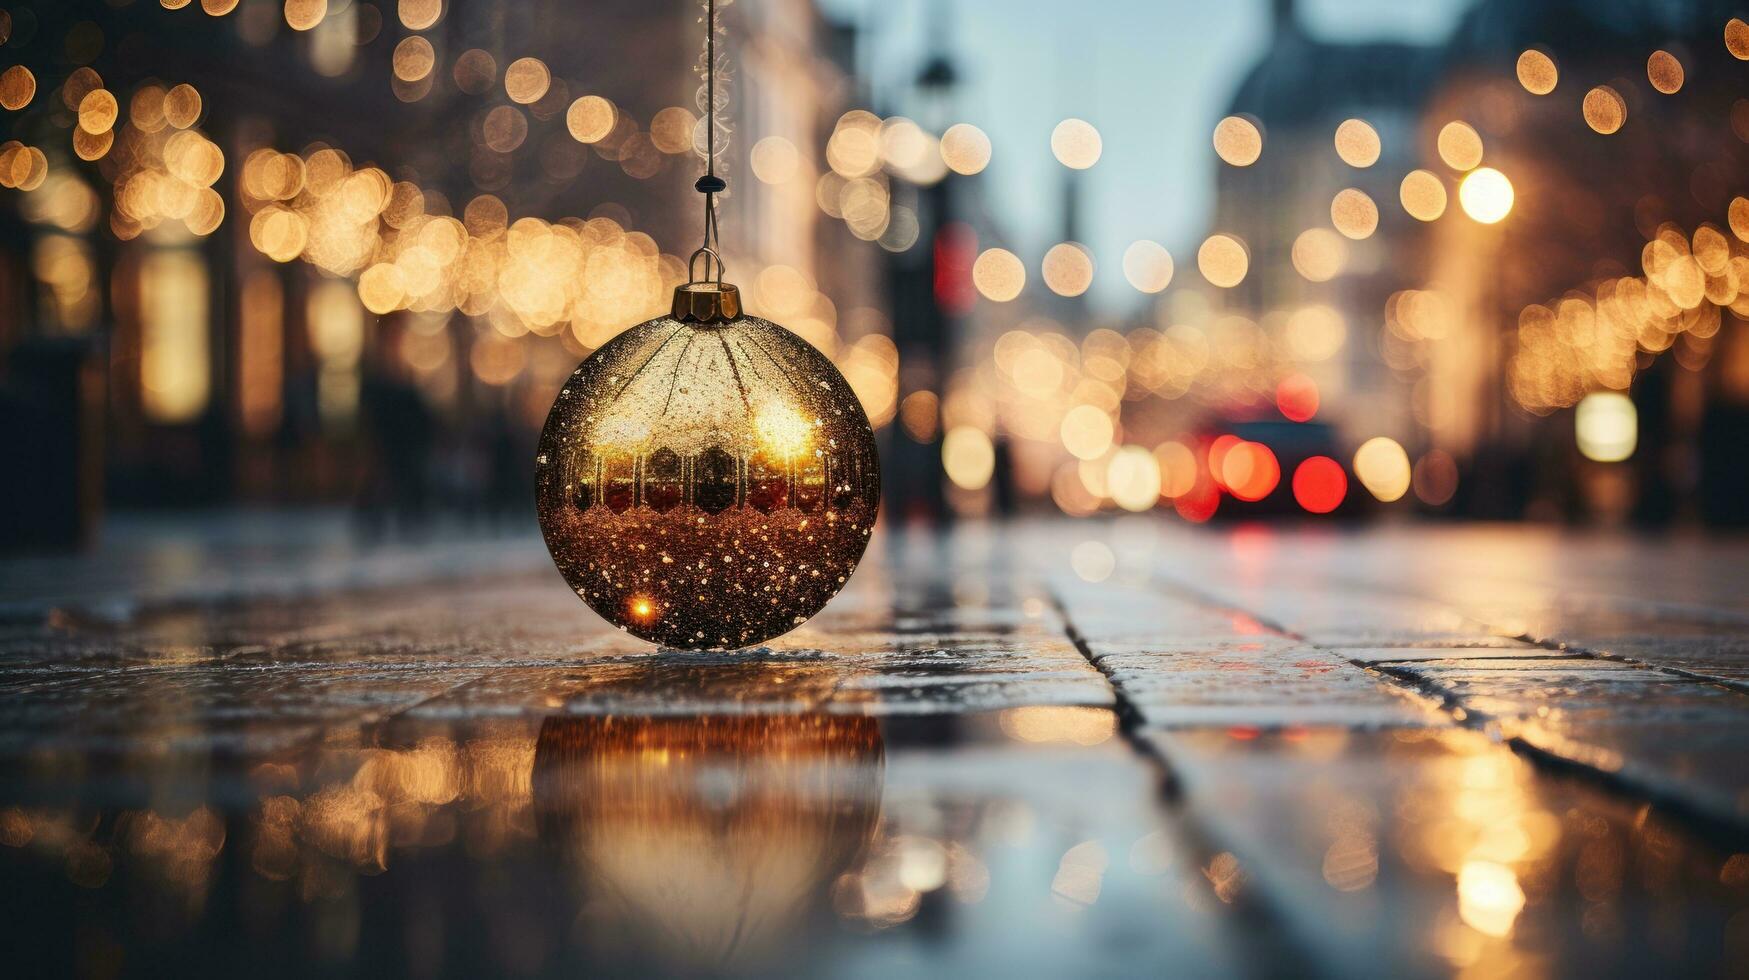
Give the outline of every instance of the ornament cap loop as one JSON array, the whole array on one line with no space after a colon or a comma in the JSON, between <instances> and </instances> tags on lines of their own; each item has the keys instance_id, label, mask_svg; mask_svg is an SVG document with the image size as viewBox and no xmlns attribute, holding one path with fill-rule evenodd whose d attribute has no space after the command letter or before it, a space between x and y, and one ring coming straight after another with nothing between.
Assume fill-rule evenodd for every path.
<instances>
[{"instance_id":1,"label":"ornament cap loop","mask_svg":"<svg viewBox=\"0 0 1749 980\"><path fill-rule=\"evenodd\" d=\"M706 324L731 322L740 318L742 312L738 289L735 285L718 282L690 282L675 288L671 317L677 321Z\"/></svg>"}]
</instances>

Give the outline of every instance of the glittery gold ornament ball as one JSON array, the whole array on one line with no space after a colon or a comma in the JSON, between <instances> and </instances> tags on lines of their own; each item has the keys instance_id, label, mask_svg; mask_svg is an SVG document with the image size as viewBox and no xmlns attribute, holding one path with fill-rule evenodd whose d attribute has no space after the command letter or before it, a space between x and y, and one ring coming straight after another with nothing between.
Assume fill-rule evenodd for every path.
<instances>
[{"instance_id":1,"label":"glittery gold ornament ball","mask_svg":"<svg viewBox=\"0 0 1749 980\"><path fill-rule=\"evenodd\" d=\"M724 322L687 322L664 316L627 329L593 354L568 378L546 420L537 456L537 509L547 547L568 584L598 614L637 637L666 646L691 649L734 648L757 644L793 629L818 612L846 583L867 546L879 503L879 466L871 427L853 391L831 362L792 332L761 318L743 316Z\"/></svg>"}]
</instances>

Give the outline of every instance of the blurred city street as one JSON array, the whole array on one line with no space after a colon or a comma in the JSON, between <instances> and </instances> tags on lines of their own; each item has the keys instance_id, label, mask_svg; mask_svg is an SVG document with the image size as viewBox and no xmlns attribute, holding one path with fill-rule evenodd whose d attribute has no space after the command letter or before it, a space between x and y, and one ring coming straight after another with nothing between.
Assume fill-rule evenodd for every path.
<instances>
[{"instance_id":1,"label":"blurred city street","mask_svg":"<svg viewBox=\"0 0 1749 980\"><path fill-rule=\"evenodd\" d=\"M361 545L344 514L122 522L105 554L0 564L0 859L19 975L206 972L483 974L1078 975L1732 975L1749 962L1749 604L1739 580L1749 543L1696 536L1659 539L1496 526L1193 530L1137 519L887 531L828 611L768 646L731 653L658 651L611 629L573 600L535 537L433 532L427 544Z\"/></svg>"},{"instance_id":2,"label":"blurred city street","mask_svg":"<svg viewBox=\"0 0 1749 980\"><path fill-rule=\"evenodd\" d=\"M0 0L0 943L4 976L1367 977L1749 976L1749 9L1731 0L211 0Z\"/></svg>"}]
</instances>

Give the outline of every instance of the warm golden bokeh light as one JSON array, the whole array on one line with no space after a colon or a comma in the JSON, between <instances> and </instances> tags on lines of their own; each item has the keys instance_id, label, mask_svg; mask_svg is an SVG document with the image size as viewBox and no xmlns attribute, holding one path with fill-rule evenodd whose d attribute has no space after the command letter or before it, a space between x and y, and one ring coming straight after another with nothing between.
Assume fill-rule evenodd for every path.
<instances>
[{"instance_id":1,"label":"warm golden bokeh light","mask_svg":"<svg viewBox=\"0 0 1749 980\"><path fill-rule=\"evenodd\" d=\"M1524 89L1534 95L1547 95L1554 91L1558 82L1558 69L1551 57L1542 51L1534 49L1528 49L1521 53L1517 61L1516 70L1517 78Z\"/></svg>"},{"instance_id":2,"label":"warm golden bokeh light","mask_svg":"<svg viewBox=\"0 0 1749 980\"><path fill-rule=\"evenodd\" d=\"M1674 94L1682 88L1685 78L1685 72L1682 64L1673 54L1664 50L1657 50L1652 53L1647 62L1648 80L1655 90L1665 95Z\"/></svg>"},{"instance_id":3,"label":"warm golden bokeh light","mask_svg":"<svg viewBox=\"0 0 1749 980\"><path fill-rule=\"evenodd\" d=\"M203 101L199 92L191 85L184 83L174 86L165 93L162 110L166 122L172 127L185 130L199 122L203 107Z\"/></svg>"},{"instance_id":4,"label":"warm golden bokeh light","mask_svg":"<svg viewBox=\"0 0 1749 980\"><path fill-rule=\"evenodd\" d=\"M1399 443L1389 437L1379 436L1368 440L1357 450L1353 462L1353 469L1359 480L1373 496L1382 502L1392 502L1401 498L1409 489L1412 477L1411 466L1407 454Z\"/></svg>"},{"instance_id":5,"label":"warm golden bokeh light","mask_svg":"<svg viewBox=\"0 0 1749 980\"><path fill-rule=\"evenodd\" d=\"M1221 120L1214 129L1213 144L1217 155L1225 162L1233 166L1241 167L1250 166L1260 158L1263 147L1263 136L1258 126L1250 119L1240 116L1229 116Z\"/></svg>"},{"instance_id":6,"label":"warm golden bokeh light","mask_svg":"<svg viewBox=\"0 0 1749 980\"><path fill-rule=\"evenodd\" d=\"M1733 233L1740 241L1749 242L1749 199L1739 196L1733 199L1728 208L1728 222Z\"/></svg>"},{"instance_id":7,"label":"warm golden bokeh light","mask_svg":"<svg viewBox=\"0 0 1749 980\"><path fill-rule=\"evenodd\" d=\"M750 166L756 179L768 184L783 184L794 178L799 168L799 154L794 144L781 136L768 136L755 143L750 154Z\"/></svg>"},{"instance_id":8,"label":"warm golden bokeh light","mask_svg":"<svg viewBox=\"0 0 1749 980\"><path fill-rule=\"evenodd\" d=\"M1436 220L1444 214L1448 204L1448 196L1445 186L1438 176L1430 171L1417 169L1405 176L1400 187L1400 200L1405 212L1419 221L1428 222Z\"/></svg>"},{"instance_id":9,"label":"warm golden bokeh light","mask_svg":"<svg viewBox=\"0 0 1749 980\"><path fill-rule=\"evenodd\" d=\"M1106 477L1107 496L1122 509L1133 512L1143 512L1155 506L1159 500L1162 483L1160 464L1152 452L1142 446L1128 445L1115 450L1107 464Z\"/></svg>"},{"instance_id":10,"label":"warm golden bokeh light","mask_svg":"<svg viewBox=\"0 0 1749 980\"><path fill-rule=\"evenodd\" d=\"M950 127L941 136L939 150L943 162L953 172L964 175L972 175L982 172L989 164L992 154L991 142L983 130L971 124L961 123Z\"/></svg>"},{"instance_id":11,"label":"warm golden bokeh light","mask_svg":"<svg viewBox=\"0 0 1749 980\"><path fill-rule=\"evenodd\" d=\"M1286 326L1286 339L1289 350L1299 360L1308 362L1326 360L1338 353L1346 342L1347 330L1342 314L1330 305L1314 304L1297 309L1288 318Z\"/></svg>"},{"instance_id":12,"label":"warm golden bokeh light","mask_svg":"<svg viewBox=\"0 0 1749 980\"><path fill-rule=\"evenodd\" d=\"M1206 239L1199 248L1197 258L1199 271L1210 284L1222 288L1230 288L1236 286L1244 280L1249 268L1249 255L1244 245L1236 236L1225 234L1215 234Z\"/></svg>"},{"instance_id":13,"label":"warm golden bokeh light","mask_svg":"<svg viewBox=\"0 0 1749 980\"><path fill-rule=\"evenodd\" d=\"M1462 121L1453 121L1446 124L1438 134L1437 143L1438 153L1447 166L1458 171L1469 171L1480 165L1484 154L1483 142L1474 128Z\"/></svg>"},{"instance_id":14,"label":"warm golden bokeh light","mask_svg":"<svg viewBox=\"0 0 1749 980\"><path fill-rule=\"evenodd\" d=\"M1064 448L1072 455L1081 460L1098 460L1111 448L1115 434L1114 424L1110 416L1105 410L1091 404L1080 404L1066 412L1059 427L1059 434Z\"/></svg>"},{"instance_id":15,"label":"warm golden bokeh light","mask_svg":"<svg viewBox=\"0 0 1749 980\"><path fill-rule=\"evenodd\" d=\"M995 462L994 448L989 436L979 429L969 426L956 426L948 431L943 438L941 450L944 470L952 482L963 489L977 491L988 485L994 472Z\"/></svg>"},{"instance_id":16,"label":"warm golden bokeh light","mask_svg":"<svg viewBox=\"0 0 1749 980\"><path fill-rule=\"evenodd\" d=\"M535 103L545 96L551 83L550 71L544 62L535 57L524 57L512 62L505 70L504 85L507 95L512 101L522 104Z\"/></svg>"},{"instance_id":17,"label":"warm golden bokeh light","mask_svg":"<svg viewBox=\"0 0 1749 980\"><path fill-rule=\"evenodd\" d=\"M21 65L13 65L0 72L0 105L6 109L15 111L25 108L32 100L36 92L36 79L30 70Z\"/></svg>"},{"instance_id":18,"label":"warm golden bokeh light","mask_svg":"<svg viewBox=\"0 0 1749 980\"><path fill-rule=\"evenodd\" d=\"M1351 167L1367 168L1376 163L1381 154L1381 144L1377 131L1368 123L1359 119L1348 119L1341 123L1335 131L1334 144L1339 158Z\"/></svg>"},{"instance_id":19,"label":"warm golden bokeh light","mask_svg":"<svg viewBox=\"0 0 1749 980\"><path fill-rule=\"evenodd\" d=\"M1094 265L1091 255L1084 245L1073 242L1062 242L1047 251L1041 263L1041 277L1047 287L1056 294L1067 297L1080 296L1090 287L1094 273Z\"/></svg>"},{"instance_id":20,"label":"warm golden bokeh light","mask_svg":"<svg viewBox=\"0 0 1749 980\"><path fill-rule=\"evenodd\" d=\"M981 253L974 262L972 272L974 286L983 297L996 302L1007 302L1017 297L1024 286L1026 277L1024 264L1013 252L999 248L990 248Z\"/></svg>"},{"instance_id":21,"label":"warm golden bokeh light","mask_svg":"<svg viewBox=\"0 0 1749 980\"><path fill-rule=\"evenodd\" d=\"M483 95L492 89L497 80L497 63L491 54L479 48L474 48L463 52L457 59L452 70L452 76L459 90L474 95Z\"/></svg>"},{"instance_id":22,"label":"warm golden bokeh light","mask_svg":"<svg viewBox=\"0 0 1749 980\"><path fill-rule=\"evenodd\" d=\"M1627 395L1612 391L1589 393L1579 403L1574 414L1575 436L1578 449L1585 458L1598 462L1619 462L1631 457L1637 445L1637 410Z\"/></svg>"},{"instance_id":23,"label":"warm golden bokeh light","mask_svg":"<svg viewBox=\"0 0 1749 980\"><path fill-rule=\"evenodd\" d=\"M1163 497L1176 498L1188 493L1193 489L1197 481L1199 469L1195 454L1188 446L1176 441L1168 441L1156 447L1153 453L1159 468L1161 483L1160 493Z\"/></svg>"},{"instance_id":24,"label":"warm golden bokeh light","mask_svg":"<svg viewBox=\"0 0 1749 980\"><path fill-rule=\"evenodd\" d=\"M1514 189L1509 179L1501 172L1492 168L1480 168L1465 176L1459 187L1460 204L1467 215L1478 222L1491 225L1502 220L1512 211L1515 196Z\"/></svg>"},{"instance_id":25,"label":"warm golden bokeh light","mask_svg":"<svg viewBox=\"0 0 1749 980\"><path fill-rule=\"evenodd\" d=\"M404 81L416 81L426 78L434 68L436 58L435 51L430 41L421 36L415 35L403 39L394 49L392 57L392 70L395 76Z\"/></svg>"},{"instance_id":26,"label":"warm golden bokeh light","mask_svg":"<svg viewBox=\"0 0 1749 980\"><path fill-rule=\"evenodd\" d=\"M119 105L113 94L102 88L90 92L80 102L78 108L78 129L94 135L109 132L119 118Z\"/></svg>"},{"instance_id":27,"label":"warm golden bokeh light","mask_svg":"<svg viewBox=\"0 0 1749 980\"><path fill-rule=\"evenodd\" d=\"M1366 239L1372 235L1378 226L1379 214L1375 202L1363 192L1353 187L1338 192L1331 204L1331 217L1334 227L1345 237L1356 240Z\"/></svg>"},{"instance_id":28,"label":"warm golden bokeh light","mask_svg":"<svg viewBox=\"0 0 1749 980\"><path fill-rule=\"evenodd\" d=\"M443 9L442 0L399 0L398 9L398 18L408 30L421 31L434 26L442 15Z\"/></svg>"},{"instance_id":29,"label":"warm golden bokeh light","mask_svg":"<svg viewBox=\"0 0 1749 980\"><path fill-rule=\"evenodd\" d=\"M1077 118L1070 118L1062 121L1053 130L1050 141L1053 154L1060 163L1072 169L1083 170L1092 167L1100 158L1102 151L1102 139L1098 130L1088 122Z\"/></svg>"},{"instance_id":30,"label":"warm golden bokeh light","mask_svg":"<svg viewBox=\"0 0 1749 980\"><path fill-rule=\"evenodd\" d=\"M1582 112L1587 125L1598 134L1609 135L1620 130L1625 123L1627 114L1627 106L1620 94L1610 86L1600 85L1587 92L1582 103Z\"/></svg>"},{"instance_id":31,"label":"warm golden bokeh light","mask_svg":"<svg viewBox=\"0 0 1749 980\"><path fill-rule=\"evenodd\" d=\"M600 96L588 95L575 100L567 110L566 121L567 128L572 137L580 143L590 144L599 142L611 133L615 125L617 113L612 103Z\"/></svg>"},{"instance_id":32,"label":"warm golden bokeh light","mask_svg":"<svg viewBox=\"0 0 1749 980\"><path fill-rule=\"evenodd\" d=\"M1749 60L1749 24L1739 18L1732 17L1727 23L1724 30L1724 38L1727 49L1731 55L1739 60Z\"/></svg>"},{"instance_id":33,"label":"warm golden bokeh light","mask_svg":"<svg viewBox=\"0 0 1749 980\"><path fill-rule=\"evenodd\" d=\"M1348 249L1345 239L1335 232L1324 228L1312 228L1301 233L1294 241L1290 256L1294 268L1302 277L1312 282L1327 282L1341 274L1347 263Z\"/></svg>"},{"instance_id":34,"label":"warm golden bokeh light","mask_svg":"<svg viewBox=\"0 0 1749 980\"><path fill-rule=\"evenodd\" d=\"M295 31L309 31L319 25L326 16L328 5L327 0L286 0L283 12L286 23Z\"/></svg>"},{"instance_id":35,"label":"warm golden bokeh light","mask_svg":"<svg viewBox=\"0 0 1749 980\"><path fill-rule=\"evenodd\" d=\"M1174 263L1167 249L1156 242L1148 240L1140 240L1131 244L1125 251L1122 261L1124 275L1131 286L1141 292L1150 294L1162 292L1171 282L1174 272Z\"/></svg>"}]
</instances>

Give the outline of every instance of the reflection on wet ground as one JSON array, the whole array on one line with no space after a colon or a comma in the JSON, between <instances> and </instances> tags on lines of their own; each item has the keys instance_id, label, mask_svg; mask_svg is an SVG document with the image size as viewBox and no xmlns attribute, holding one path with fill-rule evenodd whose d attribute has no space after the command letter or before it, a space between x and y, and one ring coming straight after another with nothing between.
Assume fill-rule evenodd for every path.
<instances>
[{"instance_id":1,"label":"reflection on wet ground","mask_svg":"<svg viewBox=\"0 0 1749 980\"><path fill-rule=\"evenodd\" d=\"M108 600L30 607L0 632L0 911L17 975L697 975L969 976L1298 974L1408 976L1732 975L1749 960L1749 779L1740 772L1749 723L1732 678L1736 606L1660 552L1644 554L1640 593L1624 560L1597 562L1597 578L1558 562L1568 588L1558 600L1525 593L1541 543L1488 538L1518 560L1503 580L1439 575L1438 561L1468 569L1466 537L1435 553L1381 538L1179 537L1042 524L1008 535L888 539L826 615L764 649L730 654L659 653L600 627L538 566L409 586L405 569L366 589L178 599L108 616ZM1068 560L1096 545L1110 565ZM1681 671L1634 649L1686 658ZM499 570L514 548L485 551Z\"/></svg>"},{"instance_id":2,"label":"reflection on wet ground","mask_svg":"<svg viewBox=\"0 0 1749 980\"><path fill-rule=\"evenodd\" d=\"M925 718L818 714L667 716L567 715L483 724L465 736L448 729L409 732L406 745L332 745L255 767L217 796L257 796L253 804L19 805L0 811L9 927L34 936L32 975L76 956L82 971L196 972L263 959L284 971L405 972L419 974L784 972L889 975L891 971L1019 973L1129 970L1129 963L1173 963L1197 973L1243 966L1257 949L1234 940L1248 913L1242 895L1209 871L1231 856L1205 855L1163 805L1150 767L1118 739L1112 712L1097 708L1021 707L997 713Z\"/></svg>"}]
</instances>

